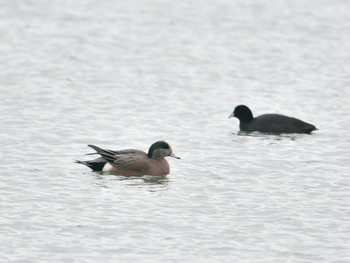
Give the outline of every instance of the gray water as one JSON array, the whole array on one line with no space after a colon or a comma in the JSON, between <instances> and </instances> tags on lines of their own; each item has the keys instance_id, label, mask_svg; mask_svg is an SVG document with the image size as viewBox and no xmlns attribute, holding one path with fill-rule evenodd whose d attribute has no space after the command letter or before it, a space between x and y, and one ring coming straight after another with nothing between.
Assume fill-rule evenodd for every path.
<instances>
[{"instance_id":1,"label":"gray water","mask_svg":"<svg viewBox=\"0 0 350 263\"><path fill-rule=\"evenodd\" d=\"M350 153L350 104L350 2L342 0L278 1L189 0L181 1L133 0L125 1L1 0L0 5L0 86L1 90L0 119L0 199L0 262L276 262L350 262ZM75 159L89 159L84 154L92 151L85 145L93 144L110 149L136 148L146 151L154 141L167 140L181 160L170 159L171 173L164 177L127 177L92 172L86 167L73 163ZM272 135L239 133L238 119L227 119L236 104L249 105L255 115L275 112L296 117L316 125L320 129L310 135Z\"/></svg>"}]
</instances>

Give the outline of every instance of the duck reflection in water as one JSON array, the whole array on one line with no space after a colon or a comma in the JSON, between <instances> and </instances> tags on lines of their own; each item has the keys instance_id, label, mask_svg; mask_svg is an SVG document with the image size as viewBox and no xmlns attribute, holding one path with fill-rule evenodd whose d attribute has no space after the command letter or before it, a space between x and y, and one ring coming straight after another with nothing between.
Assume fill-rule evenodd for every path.
<instances>
[{"instance_id":1,"label":"duck reflection in water","mask_svg":"<svg viewBox=\"0 0 350 263\"><path fill-rule=\"evenodd\" d=\"M169 179L166 175L162 176L151 176L147 175L139 176L127 176L101 172L91 172L93 176L97 179L96 185L100 187L109 188L115 188L114 184L118 182L128 186L143 188L147 189L151 192L155 192L165 188L169 184Z\"/></svg>"}]
</instances>

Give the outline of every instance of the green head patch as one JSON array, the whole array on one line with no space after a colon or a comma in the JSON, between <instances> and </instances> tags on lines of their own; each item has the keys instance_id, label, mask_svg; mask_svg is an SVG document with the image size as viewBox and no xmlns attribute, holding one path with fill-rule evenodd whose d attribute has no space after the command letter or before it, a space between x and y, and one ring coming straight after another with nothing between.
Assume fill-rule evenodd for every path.
<instances>
[{"instance_id":1,"label":"green head patch","mask_svg":"<svg viewBox=\"0 0 350 263\"><path fill-rule=\"evenodd\" d=\"M154 151L158 149L170 149L170 148L169 144L163 141L158 141L154 143L153 143L149 149L148 153L148 157L151 158L152 158L153 154Z\"/></svg>"}]
</instances>

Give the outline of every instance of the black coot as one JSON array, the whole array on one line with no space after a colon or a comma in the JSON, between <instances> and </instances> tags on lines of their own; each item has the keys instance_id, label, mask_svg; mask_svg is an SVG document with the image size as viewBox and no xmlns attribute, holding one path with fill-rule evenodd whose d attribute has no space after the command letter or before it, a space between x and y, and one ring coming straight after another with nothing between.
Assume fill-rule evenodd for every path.
<instances>
[{"instance_id":1,"label":"black coot","mask_svg":"<svg viewBox=\"0 0 350 263\"><path fill-rule=\"evenodd\" d=\"M241 131L251 132L255 131L267 133L311 133L312 131L317 129L314 125L305 122L295 118L282 115L278 114L264 114L254 118L252 112L247 106L243 105L238 105L234 110L228 118L234 117L238 118L240 122L239 126Z\"/></svg>"}]
</instances>

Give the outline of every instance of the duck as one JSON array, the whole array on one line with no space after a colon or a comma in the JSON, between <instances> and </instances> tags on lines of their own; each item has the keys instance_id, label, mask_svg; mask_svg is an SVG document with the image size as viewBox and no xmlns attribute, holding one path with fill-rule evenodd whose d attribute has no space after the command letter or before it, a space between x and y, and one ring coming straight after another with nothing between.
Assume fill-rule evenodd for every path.
<instances>
[{"instance_id":1,"label":"duck","mask_svg":"<svg viewBox=\"0 0 350 263\"><path fill-rule=\"evenodd\" d=\"M249 132L274 133L302 133L309 134L313 131L318 129L314 125L295 118L279 114L265 114L258 116L254 118L251 110L245 105L237 105L234 110L229 116L229 118L235 117L239 119L240 122L239 127L241 131Z\"/></svg>"},{"instance_id":2,"label":"duck","mask_svg":"<svg viewBox=\"0 0 350 263\"><path fill-rule=\"evenodd\" d=\"M168 143L164 141L157 141L151 145L147 153L143 151L134 149L127 149L114 151L100 148L94 145L89 144L88 146L97 152L91 154L98 154L102 156L99 158L87 161L83 161L77 160L76 163L82 164L88 167L94 171L110 172L122 175L128 176L132 175L136 176L149 175L159 176L168 175L170 172L170 167L165 157L169 157L181 159L173 153L172 149Z\"/></svg>"}]
</instances>

